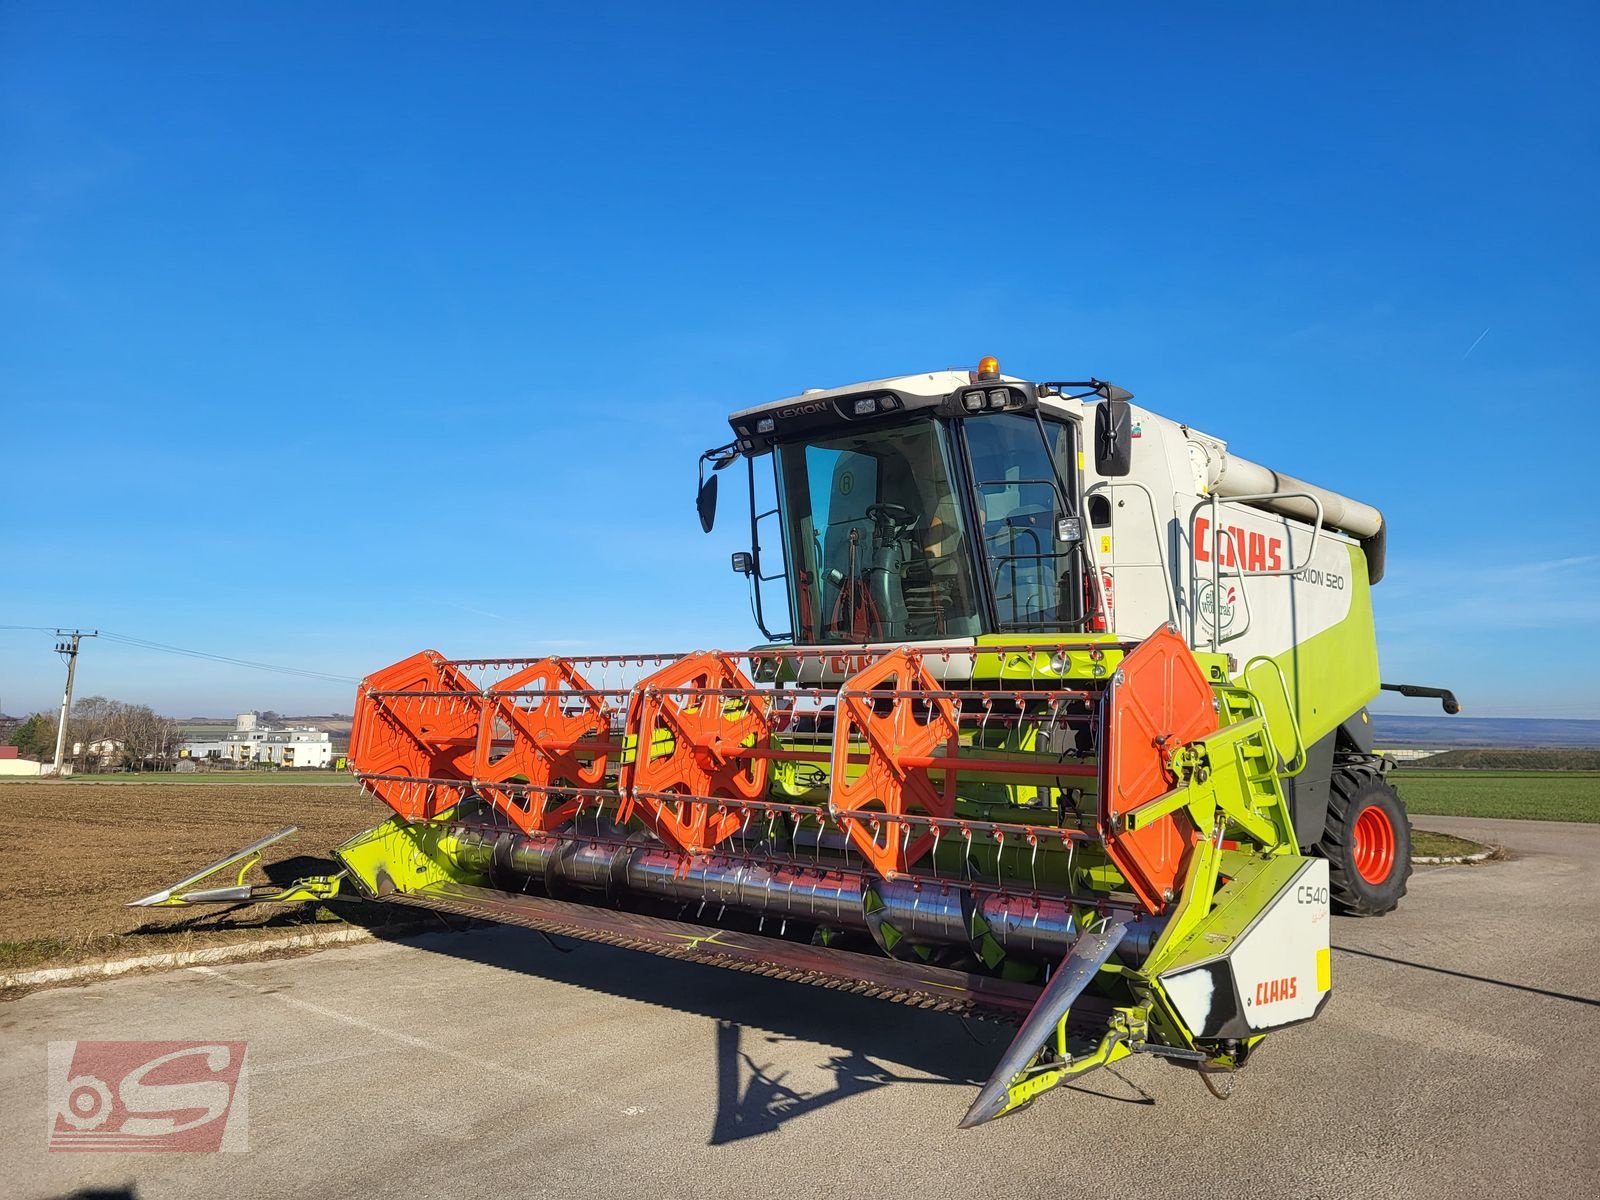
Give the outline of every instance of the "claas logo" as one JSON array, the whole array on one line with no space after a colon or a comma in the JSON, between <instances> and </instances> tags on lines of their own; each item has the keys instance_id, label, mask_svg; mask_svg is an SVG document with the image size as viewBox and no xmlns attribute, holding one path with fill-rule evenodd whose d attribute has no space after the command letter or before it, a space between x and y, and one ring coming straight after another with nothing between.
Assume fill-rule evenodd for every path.
<instances>
[{"instance_id":1,"label":"claas logo","mask_svg":"<svg viewBox=\"0 0 1600 1200\"><path fill-rule=\"evenodd\" d=\"M1214 554L1219 565L1253 571L1264 570L1277 571L1283 569L1283 542L1281 538L1232 526L1213 528L1209 519L1202 517L1195 521L1195 557L1198 562L1211 562Z\"/></svg>"},{"instance_id":2,"label":"claas logo","mask_svg":"<svg viewBox=\"0 0 1600 1200\"><path fill-rule=\"evenodd\" d=\"M1295 976L1280 979L1266 980L1257 983L1255 991L1255 1002L1258 1006L1297 998L1297 980Z\"/></svg>"}]
</instances>

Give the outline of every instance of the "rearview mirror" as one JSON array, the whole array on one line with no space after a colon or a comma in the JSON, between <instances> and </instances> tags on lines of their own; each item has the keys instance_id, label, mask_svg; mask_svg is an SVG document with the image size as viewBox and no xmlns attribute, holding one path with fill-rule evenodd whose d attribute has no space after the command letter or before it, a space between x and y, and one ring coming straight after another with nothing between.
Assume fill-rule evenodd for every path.
<instances>
[{"instance_id":1,"label":"rearview mirror","mask_svg":"<svg viewBox=\"0 0 1600 1200\"><path fill-rule=\"evenodd\" d=\"M1126 476L1131 470L1131 404L1125 399L1105 399L1096 404L1095 423L1095 469L1101 476L1109 478Z\"/></svg>"},{"instance_id":2,"label":"rearview mirror","mask_svg":"<svg viewBox=\"0 0 1600 1200\"><path fill-rule=\"evenodd\" d=\"M718 485L718 476L714 474L702 480L698 488L696 506L700 523L704 532L709 533L713 527L717 503Z\"/></svg>"},{"instance_id":3,"label":"rearview mirror","mask_svg":"<svg viewBox=\"0 0 1600 1200\"><path fill-rule=\"evenodd\" d=\"M718 493L716 472L720 472L737 460L740 451L736 442L708 450L700 456L698 467L698 488L696 505L700 523L704 532L711 532L714 522ZM712 472L708 478L706 468L709 463Z\"/></svg>"}]
</instances>

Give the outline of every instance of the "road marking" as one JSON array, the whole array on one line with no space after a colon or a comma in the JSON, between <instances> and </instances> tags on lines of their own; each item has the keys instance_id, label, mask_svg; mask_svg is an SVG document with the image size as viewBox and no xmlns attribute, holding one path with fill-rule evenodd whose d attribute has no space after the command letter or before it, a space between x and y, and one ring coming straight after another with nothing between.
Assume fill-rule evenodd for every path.
<instances>
[{"instance_id":1,"label":"road marking","mask_svg":"<svg viewBox=\"0 0 1600 1200\"><path fill-rule=\"evenodd\" d=\"M194 973L211 976L239 989L345 1024L406 1047L440 1055L468 1065L490 1074L501 1076L563 1096L577 1096L579 1091L493 1060L482 1058L318 1004L257 986L210 967L200 966L189 969Z\"/></svg>"}]
</instances>

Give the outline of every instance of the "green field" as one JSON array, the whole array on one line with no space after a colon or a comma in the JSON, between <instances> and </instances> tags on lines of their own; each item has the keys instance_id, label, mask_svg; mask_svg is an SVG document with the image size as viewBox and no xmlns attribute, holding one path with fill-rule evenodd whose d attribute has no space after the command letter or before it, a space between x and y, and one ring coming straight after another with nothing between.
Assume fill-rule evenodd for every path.
<instances>
[{"instance_id":1,"label":"green field","mask_svg":"<svg viewBox=\"0 0 1600 1200\"><path fill-rule=\"evenodd\" d=\"M1436 769L1402 766L1390 776L1413 816L1439 815L1567 821L1600 824L1600 771L1533 771ZM224 785L321 786L356 787L353 777L347 771L312 771L83 774L67 782L192 786ZM18 778L15 782L39 782Z\"/></svg>"},{"instance_id":2,"label":"green field","mask_svg":"<svg viewBox=\"0 0 1600 1200\"><path fill-rule=\"evenodd\" d=\"M1435 815L1568 821L1600 824L1600 771L1548 771L1472 770L1401 767L1389 775L1413 817Z\"/></svg>"},{"instance_id":3,"label":"green field","mask_svg":"<svg viewBox=\"0 0 1600 1200\"><path fill-rule=\"evenodd\" d=\"M1491 849L1484 844L1467 839L1413 827L1412 832L1412 856L1417 857L1438 857L1469 856Z\"/></svg>"},{"instance_id":4,"label":"green field","mask_svg":"<svg viewBox=\"0 0 1600 1200\"><path fill-rule=\"evenodd\" d=\"M1427 769L1452 768L1522 772L1562 771L1600 772L1600 750L1563 748L1462 748L1431 755L1417 762L1417 766Z\"/></svg>"}]
</instances>

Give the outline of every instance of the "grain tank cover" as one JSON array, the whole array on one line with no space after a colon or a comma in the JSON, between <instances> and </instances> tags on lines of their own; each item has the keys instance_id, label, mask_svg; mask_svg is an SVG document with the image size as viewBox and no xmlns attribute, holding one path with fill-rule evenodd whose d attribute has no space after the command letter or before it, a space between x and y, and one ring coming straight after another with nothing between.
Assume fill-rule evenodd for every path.
<instances>
[{"instance_id":1,"label":"grain tank cover","mask_svg":"<svg viewBox=\"0 0 1600 1200\"><path fill-rule=\"evenodd\" d=\"M1316 521L1319 515L1324 526L1344 533L1359 540L1367 560L1369 582L1378 583L1384 572L1387 525L1382 513L1369 504L1256 463L1228 451L1225 441L1179 426L1196 463L1197 482L1224 499L1241 499L1250 506L1308 522Z\"/></svg>"}]
</instances>

